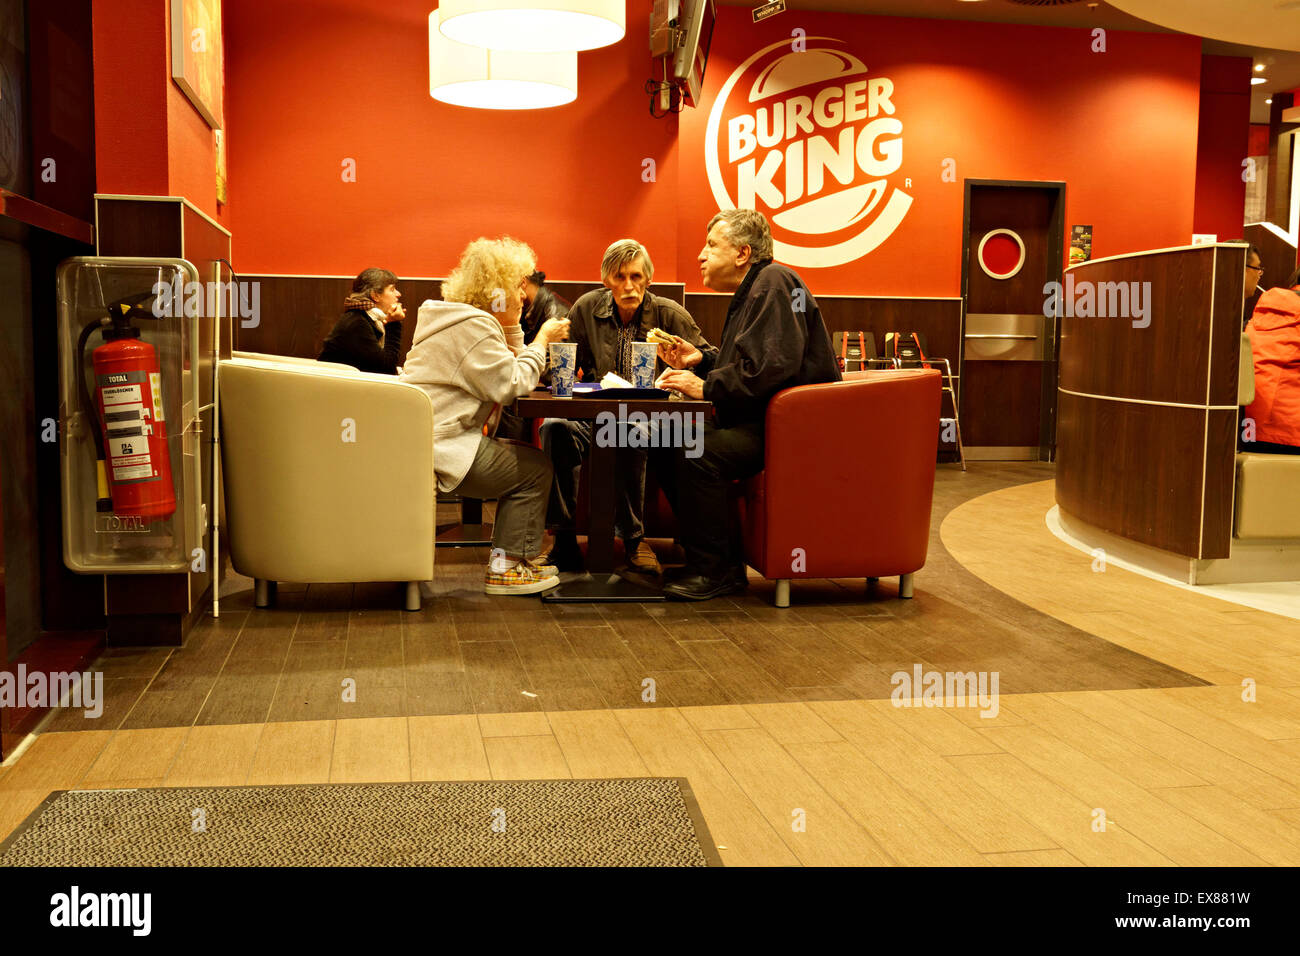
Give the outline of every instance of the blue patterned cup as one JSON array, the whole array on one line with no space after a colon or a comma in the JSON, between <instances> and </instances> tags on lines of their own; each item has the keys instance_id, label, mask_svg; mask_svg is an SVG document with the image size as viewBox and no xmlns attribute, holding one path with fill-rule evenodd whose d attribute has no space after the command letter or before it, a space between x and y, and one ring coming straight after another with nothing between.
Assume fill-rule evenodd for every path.
<instances>
[{"instance_id":1,"label":"blue patterned cup","mask_svg":"<svg viewBox=\"0 0 1300 956\"><path fill-rule=\"evenodd\" d=\"M637 388L652 388L654 384L657 360L658 347L654 342L632 342L632 357L631 380L633 386Z\"/></svg>"},{"instance_id":2,"label":"blue patterned cup","mask_svg":"<svg viewBox=\"0 0 1300 956\"><path fill-rule=\"evenodd\" d=\"M560 342L549 344L549 356L551 372L551 389L553 397L573 397L576 374L577 343L571 342Z\"/></svg>"}]
</instances>

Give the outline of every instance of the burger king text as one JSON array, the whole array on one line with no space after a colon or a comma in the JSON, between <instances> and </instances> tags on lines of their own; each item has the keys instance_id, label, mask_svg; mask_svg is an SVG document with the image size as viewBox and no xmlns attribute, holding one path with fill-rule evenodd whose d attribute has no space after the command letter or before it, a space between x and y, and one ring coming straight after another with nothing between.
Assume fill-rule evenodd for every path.
<instances>
[{"instance_id":1,"label":"burger king text","mask_svg":"<svg viewBox=\"0 0 1300 956\"><path fill-rule=\"evenodd\" d=\"M761 148L768 150L760 164L756 156L737 166L738 207L753 208L756 195L774 209L805 196L812 197L824 190L827 170L844 186L855 178L855 164L868 176L880 178L898 171L902 162L901 121L877 114L894 114L892 81L885 77L822 88L815 97L797 95L728 120L728 163L738 163ZM822 135L814 135L816 128L840 128L835 146ZM772 180L785 164L784 192ZM847 125L863 119L872 120L860 128Z\"/></svg>"}]
</instances>

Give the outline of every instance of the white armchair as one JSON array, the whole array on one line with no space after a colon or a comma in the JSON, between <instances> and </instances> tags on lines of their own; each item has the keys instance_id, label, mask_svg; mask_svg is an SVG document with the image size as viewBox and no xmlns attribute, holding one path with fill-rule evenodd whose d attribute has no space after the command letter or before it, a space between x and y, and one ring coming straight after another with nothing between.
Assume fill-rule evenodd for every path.
<instances>
[{"instance_id":1,"label":"white armchair","mask_svg":"<svg viewBox=\"0 0 1300 956\"><path fill-rule=\"evenodd\" d=\"M419 582L432 580L435 551L436 483L433 468L433 406L425 391L392 378L319 363L285 363L239 358L219 364L218 384L225 525L233 567L255 580L257 606L269 605L271 583L406 582L406 609L419 610Z\"/></svg>"}]
</instances>

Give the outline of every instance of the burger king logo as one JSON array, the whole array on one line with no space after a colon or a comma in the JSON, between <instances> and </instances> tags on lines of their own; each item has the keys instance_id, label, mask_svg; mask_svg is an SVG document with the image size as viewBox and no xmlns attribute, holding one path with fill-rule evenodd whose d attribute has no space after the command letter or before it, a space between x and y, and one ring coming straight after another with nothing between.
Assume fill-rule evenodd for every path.
<instances>
[{"instance_id":1,"label":"burger king logo","mask_svg":"<svg viewBox=\"0 0 1300 956\"><path fill-rule=\"evenodd\" d=\"M893 82L885 76L871 76L862 61L840 48L842 41L826 37L807 37L806 47L794 53L790 40L775 43L750 56L726 79L710 112L705 139L706 165L710 187L720 208L753 208L765 212L772 223L775 258L794 267L833 267L857 260L883 243L901 223L913 200L901 190L902 123L895 115Z\"/></svg>"}]
</instances>

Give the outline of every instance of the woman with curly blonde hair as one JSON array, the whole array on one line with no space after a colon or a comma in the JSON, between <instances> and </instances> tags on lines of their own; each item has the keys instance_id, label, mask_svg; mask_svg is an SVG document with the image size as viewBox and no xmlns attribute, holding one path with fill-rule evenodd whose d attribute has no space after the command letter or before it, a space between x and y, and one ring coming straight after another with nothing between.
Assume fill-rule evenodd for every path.
<instances>
[{"instance_id":1,"label":"woman with curly blonde hair","mask_svg":"<svg viewBox=\"0 0 1300 956\"><path fill-rule=\"evenodd\" d=\"M413 340L400 379L421 386L432 398L435 410L434 459L439 491L468 497L497 499L491 562L485 575L485 591L490 594L533 594L558 585L555 568L534 564L531 558L541 550L546 509L553 473L549 458L538 449L497 439L493 434L502 406L533 391L545 367L549 344L568 337L568 319L551 319L541 326L531 345L524 346L519 326L525 278L535 270L535 254L526 244L505 236L500 239L478 238L466 247L457 266L442 287L443 301L428 300L420 307Z\"/></svg>"}]
</instances>

